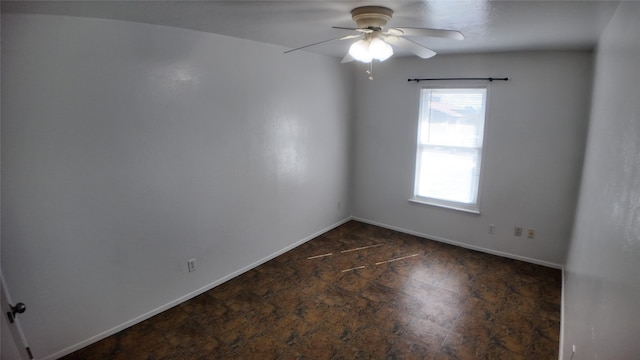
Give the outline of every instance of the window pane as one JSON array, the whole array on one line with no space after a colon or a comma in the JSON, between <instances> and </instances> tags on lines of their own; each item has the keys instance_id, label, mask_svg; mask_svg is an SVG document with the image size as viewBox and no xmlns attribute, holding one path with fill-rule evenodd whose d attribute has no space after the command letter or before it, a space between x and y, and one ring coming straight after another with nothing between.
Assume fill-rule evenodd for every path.
<instances>
[{"instance_id":1,"label":"window pane","mask_svg":"<svg viewBox=\"0 0 640 360\"><path fill-rule=\"evenodd\" d=\"M416 164L416 174L414 188L414 200L440 206L450 207L467 211L478 211L478 194L485 115L487 88L445 89L421 89L421 97Z\"/></svg>"},{"instance_id":2,"label":"window pane","mask_svg":"<svg viewBox=\"0 0 640 360\"><path fill-rule=\"evenodd\" d=\"M419 161L418 167L419 171L416 187L416 195L426 197L468 204L476 203L478 177L479 173L479 151L472 149L460 149L428 146L423 148L418 157Z\"/></svg>"},{"instance_id":3,"label":"window pane","mask_svg":"<svg viewBox=\"0 0 640 360\"><path fill-rule=\"evenodd\" d=\"M482 143L484 121L486 89L422 89L422 97L419 142L424 144L458 146L469 147L480 147Z\"/></svg>"}]
</instances>

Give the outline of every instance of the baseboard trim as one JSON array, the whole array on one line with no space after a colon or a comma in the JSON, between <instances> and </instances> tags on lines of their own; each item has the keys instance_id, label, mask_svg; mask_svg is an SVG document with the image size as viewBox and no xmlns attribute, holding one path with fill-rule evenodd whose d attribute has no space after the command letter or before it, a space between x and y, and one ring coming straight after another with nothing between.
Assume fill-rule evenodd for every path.
<instances>
[{"instance_id":1,"label":"baseboard trim","mask_svg":"<svg viewBox=\"0 0 640 360\"><path fill-rule=\"evenodd\" d=\"M357 221L381 227L400 232L421 237L428 239L461 247L486 253L512 259L531 263L551 268L562 269L563 265L527 257L517 255L486 248L468 244L448 239L441 237L419 232L400 227L379 222L367 219L352 216L351 219Z\"/></svg>"},{"instance_id":2,"label":"baseboard trim","mask_svg":"<svg viewBox=\"0 0 640 360\"><path fill-rule=\"evenodd\" d=\"M54 360L69 354L117 333L136 324L148 319L160 313L178 305L199 295L258 266L303 244L351 220L351 217L347 217L294 243L263 258L255 262L210 283L198 289L150 311L124 323L87 339L41 359L46 360Z\"/></svg>"},{"instance_id":3,"label":"baseboard trim","mask_svg":"<svg viewBox=\"0 0 640 360\"><path fill-rule=\"evenodd\" d=\"M565 275L565 270L563 267L562 272L562 276L561 299L560 329L559 344L559 355L558 359L563 360L564 339L565 327Z\"/></svg>"}]
</instances>

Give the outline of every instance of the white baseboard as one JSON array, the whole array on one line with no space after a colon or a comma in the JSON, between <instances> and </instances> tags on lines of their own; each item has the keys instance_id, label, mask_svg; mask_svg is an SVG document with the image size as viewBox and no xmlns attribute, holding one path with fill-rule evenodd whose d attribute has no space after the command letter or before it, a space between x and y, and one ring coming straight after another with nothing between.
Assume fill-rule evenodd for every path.
<instances>
[{"instance_id":1,"label":"white baseboard","mask_svg":"<svg viewBox=\"0 0 640 360\"><path fill-rule=\"evenodd\" d=\"M43 360L53 360L69 354L117 333L125 329L143 321L199 295L262 264L321 235L351 220L350 216L335 223L288 246L271 254L264 258L242 268L198 289L159 307L108 330L43 358Z\"/></svg>"},{"instance_id":2,"label":"white baseboard","mask_svg":"<svg viewBox=\"0 0 640 360\"><path fill-rule=\"evenodd\" d=\"M421 237L424 238L465 248L503 257L527 262L547 267L558 269L563 269L562 265L541 260L526 257L490 249L464 243L428 234L422 233L383 223L362 218L351 216L353 220L362 222L400 232Z\"/></svg>"}]
</instances>

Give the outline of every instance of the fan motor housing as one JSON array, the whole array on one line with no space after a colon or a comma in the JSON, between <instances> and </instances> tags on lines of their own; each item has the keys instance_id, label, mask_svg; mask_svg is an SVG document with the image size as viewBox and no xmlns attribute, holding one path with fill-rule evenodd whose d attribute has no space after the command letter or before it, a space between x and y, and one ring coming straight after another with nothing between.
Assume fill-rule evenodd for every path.
<instances>
[{"instance_id":1,"label":"fan motor housing","mask_svg":"<svg viewBox=\"0 0 640 360\"><path fill-rule=\"evenodd\" d=\"M393 13L391 9L385 7L377 6L365 6L356 8L351 11L352 18L356 23L359 28L381 28L385 26L391 18Z\"/></svg>"}]
</instances>

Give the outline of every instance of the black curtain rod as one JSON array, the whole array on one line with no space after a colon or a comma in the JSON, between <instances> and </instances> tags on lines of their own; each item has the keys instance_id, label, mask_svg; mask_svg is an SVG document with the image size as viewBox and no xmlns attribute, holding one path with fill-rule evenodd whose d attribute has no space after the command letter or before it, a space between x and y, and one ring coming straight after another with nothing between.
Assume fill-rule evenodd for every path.
<instances>
[{"instance_id":1,"label":"black curtain rod","mask_svg":"<svg viewBox=\"0 0 640 360\"><path fill-rule=\"evenodd\" d=\"M421 81L427 81L448 80L478 80L491 81L489 82L496 81L507 81L510 79L506 77L504 78L495 78L489 77L487 78L422 78L408 79L409 82L414 81L418 83Z\"/></svg>"}]
</instances>

